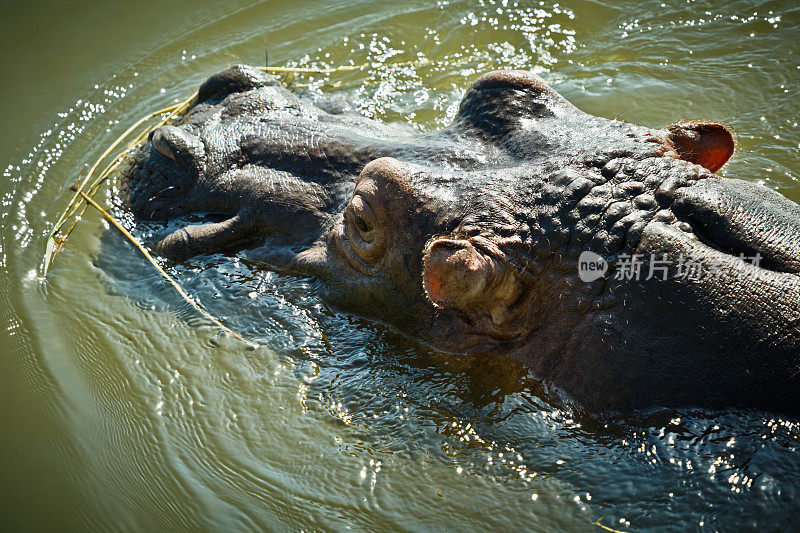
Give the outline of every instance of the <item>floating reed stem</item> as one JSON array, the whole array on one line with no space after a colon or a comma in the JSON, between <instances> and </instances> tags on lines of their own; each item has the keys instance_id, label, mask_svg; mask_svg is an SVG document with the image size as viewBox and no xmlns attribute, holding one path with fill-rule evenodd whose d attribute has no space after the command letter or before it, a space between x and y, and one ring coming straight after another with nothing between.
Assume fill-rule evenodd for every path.
<instances>
[{"instance_id":1,"label":"floating reed stem","mask_svg":"<svg viewBox=\"0 0 800 533\"><path fill-rule=\"evenodd\" d=\"M209 313L204 309L184 291L181 287L155 260L143 245L109 213L92 198L83 191L78 189L76 193L101 214L131 242L153 266L159 273L164 278L170 283L184 300L219 328L229 333L236 338L249 345L255 346L240 335L226 326L218 319Z\"/></svg>"},{"instance_id":2,"label":"floating reed stem","mask_svg":"<svg viewBox=\"0 0 800 533\"><path fill-rule=\"evenodd\" d=\"M183 102L151 113L139 120L130 127L110 145L92 166L86 176L75 188L75 193L56 223L48 239L44 264L44 275L48 271L53 259L56 246L66 240L85 211L86 204L81 205L77 201L85 190L88 182L104 160L109 156L113 149L117 147L140 126L152 118L168 113L163 120L140 133L120 151L89 186L90 197L94 195L102 182L124 161L125 154L142 142L149 132L158 127L165 124L175 116L189 107L196 95L196 93ZM65 231L61 231L69 219L73 219L71 226Z\"/></svg>"},{"instance_id":3,"label":"floating reed stem","mask_svg":"<svg viewBox=\"0 0 800 533\"><path fill-rule=\"evenodd\" d=\"M348 65L329 68L315 68L293 67L256 67L260 70L265 72L282 73L316 73L327 74L344 71L352 71L362 69L364 66Z\"/></svg>"},{"instance_id":4,"label":"floating reed stem","mask_svg":"<svg viewBox=\"0 0 800 533\"><path fill-rule=\"evenodd\" d=\"M601 523L602 517L600 518L594 522L592 522L592 525L594 525L606 531L613 533L625 533L625 532L611 528Z\"/></svg>"}]
</instances>

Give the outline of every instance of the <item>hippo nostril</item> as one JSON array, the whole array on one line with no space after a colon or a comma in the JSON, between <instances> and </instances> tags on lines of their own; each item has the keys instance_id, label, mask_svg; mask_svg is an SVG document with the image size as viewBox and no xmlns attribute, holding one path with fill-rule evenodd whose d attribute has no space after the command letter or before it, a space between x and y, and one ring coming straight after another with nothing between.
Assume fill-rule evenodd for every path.
<instances>
[{"instance_id":1,"label":"hippo nostril","mask_svg":"<svg viewBox=\"0 0 800 533\"><path fill-rule=\"evenodd\" d=\"M157 129L150 133L150 140L155 150L172 160L177 161L177 156L168 137L168 131L163 127Z\"/></svg>"},{"instance_id":2,"label":"hippo nostril","mask_svg":"<svg viewBox=\"0 0 800 533\"><path fill-rule=\"evenodd\" d=\"M150 133L150 141L154 149L158 152L186 168L196 164L202 157L204 153L204 147L202 141L197 137L175 126L163 126Z\"/></svg>"}]
</instances>

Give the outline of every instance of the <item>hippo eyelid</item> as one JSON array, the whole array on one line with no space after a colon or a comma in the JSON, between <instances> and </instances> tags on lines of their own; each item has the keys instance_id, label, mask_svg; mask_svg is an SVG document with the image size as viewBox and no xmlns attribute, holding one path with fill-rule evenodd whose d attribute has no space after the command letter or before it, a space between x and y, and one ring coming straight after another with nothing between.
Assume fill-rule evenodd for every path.
<instances>
[{"instance_id":1,"label":"hippo eyelid","mask_svg":"<svg viewBox=\"0 0 800 533\"><path fill-rule=\"evenodd\" d=\"M378 211L373 205L374 201L370 201L360 194L355 194L351 200L347 208L353 215L355 225L363 232L369 232L382 223L378 220Z\"/></svg>"},{"instance_id":2,"label":"hippo eyelid","mask_svg":"<svg viewBox=\"0 0 800 533\"><path fill-rule=\"evenodd\" d=\"M372 244L375 239L374 227L366 222L363 217L362 217L352 209L348 208L345 213L345 223L348 235L352 240L355 239L362 241L363 245L368 246ZM355 229L355 234L350 231L350 225Z\"/></svg>"},{"instance_id":3,"label":"hippo eyelid","mask_svg":"<svg viewBox=\"0 0 800 533\"><path fill-rule=\"evenodd\" d=\"M345 210L344 217L345 234L356 254L363 260L369 263L373 263L380 259L384 254L388 238L387 234L388 230L384 211L379 201L367 192L363 194L357 191L352 198ZM370 200L365 196L371 196Z\"/></svg>"}]
</instances>

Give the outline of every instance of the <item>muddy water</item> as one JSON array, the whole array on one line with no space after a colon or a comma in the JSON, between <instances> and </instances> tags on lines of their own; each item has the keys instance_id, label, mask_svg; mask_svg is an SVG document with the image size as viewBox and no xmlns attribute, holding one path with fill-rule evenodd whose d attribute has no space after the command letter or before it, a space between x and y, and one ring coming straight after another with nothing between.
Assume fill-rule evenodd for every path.
<instances>
[{"instance_id":1,"label":"muddy water","mask_svg":"<svg viewBox=\"0 0 800 533\"><path fill-rule=\"evenodd\" d=\"M313 281L283 278L234 259L219 257L192 260L170 272L217 316L259 344L253 350L224 335L190 309L128 245L93 213L86 214L45 280L40 271L46 234L68 196L67 187L133 119L189 94L207 75L233 61L263 64L266 42L271 65L365 66L353 72L286 80L299 90L346 94L367 113L430 131L448 122L465 87L480 73L497 68L533 69L585 111L657 127L682 118L711 118L729 123L738 133L738 152L722 173L764 183L800 201L798 109L800 80L800 12L795 1L752 2L568 1L563 2L351 1L327 2L135 2L115 6L86 2L5 2L0 23L3 68L0 163L0 519L3 529L304 530L599 530L595 522L622 530L785 530L798 527L800 503L799 421L758 412L716 411L660 412L600 422L553 407L541 386L510 364L482 365L433 353L381 326L322 306Z\"/></svg>"}]
</instances>

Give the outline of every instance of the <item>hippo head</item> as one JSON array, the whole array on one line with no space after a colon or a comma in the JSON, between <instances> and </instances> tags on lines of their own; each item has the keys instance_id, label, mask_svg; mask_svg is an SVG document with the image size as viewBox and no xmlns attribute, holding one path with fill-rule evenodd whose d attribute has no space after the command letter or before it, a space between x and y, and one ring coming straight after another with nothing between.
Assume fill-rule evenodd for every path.
<instances>
[{"instance_id":1,"label":"hippo head","mask_svg":"<svg viewBox=\"0 0 800 533\"><path fill-rule=\"evenodd\" d=\"M754 183L714 175L734 152L734 139L725 125L700 121L675 123L657 130L584 114L531 73L502 71L481 76L466 92L452 126L427 135L366 119L336 102L300 99L254 68L236 66L215 75L201 87L198 101L179 125L157 129L126 174L128 204L142 218L168 218L194 213L220 213L224 220L190 225L160 239L155 248L173 258L250 246L247 255L281 271L320 279L326 299L338 307L384 321L436 348L453 353L509 356L523 361L534 376L548 381L584 406L599 411L675 405L763 407L791 412L800 408L800 208L777 193Z\"/></svg>"}]
</instances>

